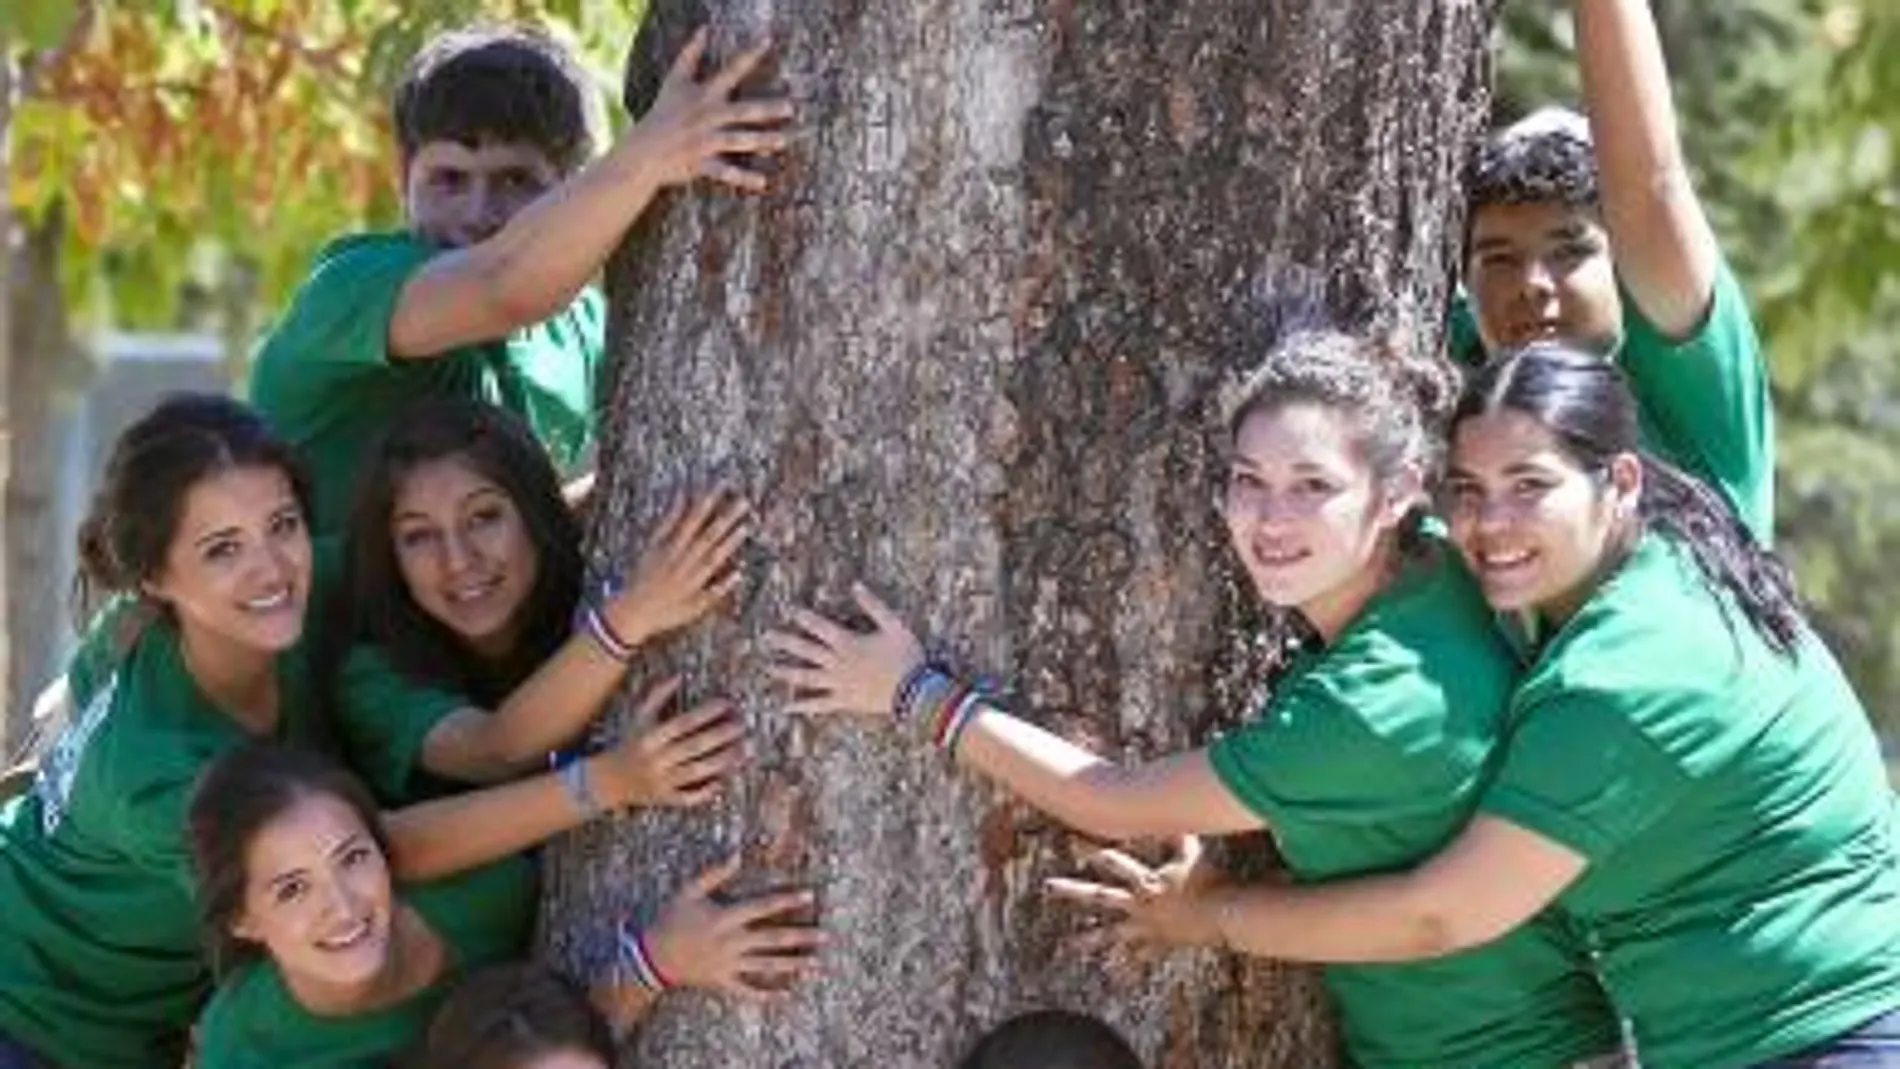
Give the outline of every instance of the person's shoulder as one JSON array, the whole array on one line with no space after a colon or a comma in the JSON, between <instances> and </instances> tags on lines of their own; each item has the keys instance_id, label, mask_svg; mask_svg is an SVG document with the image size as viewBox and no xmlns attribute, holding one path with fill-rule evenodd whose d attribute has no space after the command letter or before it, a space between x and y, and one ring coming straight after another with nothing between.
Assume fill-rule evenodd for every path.
<instances>
[{"instance_id":1,"label":"person's shoulder","mask_svg":"<svg viewBox=\"0 0 1900 1069\"><path fill-rule=\"evenodd\" d=\"M1458 674L1510 676L1516 663L1483 593L1453 547L1437 536L1428 535L1421 550L1373 601L1340 641L1338 650L1349 659L1430 673L1443 666Z\"/></svg>"},{"instance_id":2,"label":"person's shoulder","mask_svg":"<svg viewBox=\"0 0 1900 1069\"><path fill-rule=\"evenodd\" d=\"M449 878L403 886L402 897L436 933L453 947L464 966L510 959L527 951L538 895L538 883L534 866L524 855L512 855Z\"/></svg>"},{"instance_id":3,"label":"person's shoulder","mask_svg":"<svg viewBox=\"0 0 1900 1069\"><path fill-rule=\"evenodd\" d=\"M1746 657L1747 620L1728 616L1720 597L1708 587L1688 551L1665 536L1646 535L1620 568L1587 600L1549 642L1519 688L1526 703L1564 702L1660 711L1703 696L1721 695L1733 686L1735 670L1754 659Z\"/></svg>"},{"instance_id":4,"label":"person's shoulder","mask_svg":"<svg viewBox=\"0 0 1900 1069\"><path fill-rule=\"evenodd\" d=\"M275 966L265 959L257 958L238 964L221 978L200 1015L196 1031L199 1069L230 1069L261 1064L259 1060L271 1051L270 1036L287 1026L292 1026L303 1011L290 999Z\"/></svg>"},{"instance_id":5,"label":"person's shoulder","mask_svg":"<svg viewBox=\"0 0 1900 1069\"><path fill-rule=\"evenodd\" d=\"M319 249L312 261L311 277L316 278L390 260L407 261L426 258L440 251L437 247L411 232L403 230L367 230L343 235L329 241Z\"/></svg>"}]
</instances>

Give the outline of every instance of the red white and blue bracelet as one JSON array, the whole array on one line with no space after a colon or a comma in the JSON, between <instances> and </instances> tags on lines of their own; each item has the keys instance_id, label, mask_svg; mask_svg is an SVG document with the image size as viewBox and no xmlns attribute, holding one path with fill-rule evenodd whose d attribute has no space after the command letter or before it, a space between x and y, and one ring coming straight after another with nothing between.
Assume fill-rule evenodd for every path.
<instances>
[{"instance_id":1,"label":"red white and blue bracelet","mask_svg":"<svg viewBox=\"0 0 1900 1069\"><path fill-rule=\"evenodd\" d=\"M622 976L635 982L653 994L659 995L676 986L674 981L661 970L654 959L645 933L629 921L622 921L616 930L616 964Z\"/></svg>"}]
</instances>

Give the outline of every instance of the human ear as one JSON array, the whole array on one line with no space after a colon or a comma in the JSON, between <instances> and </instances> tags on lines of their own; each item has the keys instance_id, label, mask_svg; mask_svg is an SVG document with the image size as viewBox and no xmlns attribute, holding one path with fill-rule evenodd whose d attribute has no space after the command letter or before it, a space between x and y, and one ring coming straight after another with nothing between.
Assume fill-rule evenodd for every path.
<instances>
[{"instance_id":1,"label":"human ear","mask_svg":"<svg viewBox=\"0 0 1900 1069\"><path fill-rule=\"evenodd\" d=\"M1638 507L1643 485L1643 470L1640 458L1637 454L1626 452L1611 457L1608 468L1608 483L1619 515L1633 515Z\"/></svg>"}]
</instances>

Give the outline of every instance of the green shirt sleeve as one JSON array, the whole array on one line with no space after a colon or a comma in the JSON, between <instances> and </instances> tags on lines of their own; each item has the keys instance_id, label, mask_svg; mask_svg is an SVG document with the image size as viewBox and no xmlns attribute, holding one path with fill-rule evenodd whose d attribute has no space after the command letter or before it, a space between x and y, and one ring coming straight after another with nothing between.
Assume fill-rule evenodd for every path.
<instances>
[{"instance_id":1,"label":"green shirt sleeve","mask_svg":"<svg viewBox=\"0 0 1900 1069\"><path fill-rule=\"evenodd\" d=\"M1642 408L1652 448L1720 490L1763 544L1772 541L1774 444L1771 397L1762 350L1743 290L1725 261L1718 265L1708 314L1701 327L1685 339L1670 340L1640 313L1633 299L1625 294L1625 339L1619 358Z\"/></svg>"},{"instance_id":2,"label":"green shirt sleeve","mask_svg":"<svg viewBox=\"0 0 1900 1069\"><path fill-rule=\"evenodd\" d=\"M362 375L388 367L388 328L406 281L439 250L408 234L390 233L354 236L331 244L320 254L316 266L266 340L257 360L259 375L252 384L253 400L276 420L300 427L323 426L327 409L350 405L348 387Z\"/></svg>"},{"instance_id":3,"label":"green shirt sleeve","mask_svg":"<svg viewBox=\"0 0 1900 1069\"><path fill-rule=\"evenodd\" d=\"M1391 771L1387 745L1368 730L1362 718L1322 682L1309 676L1288 681L1270 700L1265 715L1215 740L1208 753L1217 777L1234 796L1263 819L1279 835L1315 824L1368 823L1389 815L1381 801L1388 796L1367 786L1383 782Z\"/></svg>"},{"instance_id":4,"label":"green shirt sleeve","mask_svg":"<svg viewBox=\"0 0 1900 1069\"><path fill-rule=\"evenodd\" d=\"M1524 717L1509 742L1502 765L1479 805L1482 810L1574 849L1593 863L1602 861L1667 813L1693 782L1677 760L1641 731L1616 704L1616 695L1572 689L1544 700L1524 712Z\"/></svg>"},{"instance_id":5,"label":"green shirt sleeve","mask_svg":"<svg viewBox=\"0 0 1900 1069\"><path fill-rule=\"evenodd\" d=\"M449 715L471 704L462 696L411 681L390 663L380 648L361 644L350 651L337 692L339 725L350 764L386 805L405 805L418 795L424 747L430 732Z\"/></svg>"}]
</instances>

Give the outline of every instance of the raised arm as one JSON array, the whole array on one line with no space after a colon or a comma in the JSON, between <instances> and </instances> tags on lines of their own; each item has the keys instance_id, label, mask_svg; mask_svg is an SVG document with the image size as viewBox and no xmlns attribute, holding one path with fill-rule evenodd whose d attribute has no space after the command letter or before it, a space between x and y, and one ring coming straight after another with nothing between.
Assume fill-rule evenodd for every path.
<instances>
[{"instance_id":1,"label":"raised arm","mask_svg":"<svg viewBox=\"0 0 1900 1069\"><path fill-rule=\"evenodd\" d=\"M702 176L743 192L765 189L765 176L730 162L730 158L778 153L788 144L786 134L778 129L793 113L784 99L734 102L731 94L767 53L763 45L743 54L702 83L696 75L707 43L703 28L680 53L649 113L605 155L529 204L492 236L476 244L435 257L406 281L388 327L388 352L394 358L428 358L474 342L493 339L545 319L567 305L596 274L626 230L663 188L687 184Z\"/></svg>"},{"instance_id":2,"label":"raised arm","mask_svg":"<svg viewBox=\"0 0 1900 1069\"><path fill-rule=\"evenodd\" d=\"M1553 901L1587 867L1584 857L1553 841L1497 817L1479 816L1443 851L1413 870L1303 885L1193 883L1184 879L1181 870L1153 869L1119 853L1105 852L1098 861L1112 883L1061 879L1047 882L1055 897L1123 914L1126 936L1171 944L1223 947L1241 953L1276 959L1322 963L1401 962L1439 957L1487 943L1524 924Z\"/></svg>"},{"instance_id":3,"label":"raised arm","mask_svg":"<svg viewBox=\"0 0 1900 1069\"><path fill-rule=\"evenodd\" d=\"M588 607L586 625L492 712L469 708L451 713L430 730L422 745L421 763L432 774L464 782L492 784L530 769L581 733L618 687L634 651L662 635L692 624L736 590L740 577L731 562L750 534L748 503L718 490L691 503L677 503L662 521L639 560L625 589L598 607Z\"/></svg>"},{"instance_id":4,"label":"raised arm","mask_svg":"<svg viewBox=\"0 0 1900 1069\"><path fill-rule=\"evenodd\" d=\"M768 670L774 678L799 690L789 708L807 716L846 713L910 721L904 725L935 738L960 764L980 772L1063 824L1098 838L1112 839L1246 831L1262 827L1260 819L1221 785L1204 750L1175 755L1137 766L1123 766L1000 709L948 676L925 667L920 645L899 616L861 585L853 595L874 626L870 632L853 632L810 610L797 611L791 627L768 635L768 647L785 659Z\"/></svg>"},{"instance_id":5,"label":"raised arm","mask_svg":"<svg viewBox=\"0 0 1900 1069\"><path fill-rule=\"evenodd\" d=\"M1715 237L1692 187L1680 145L1673 101L1660 40L1647 0L1573 0L1576 34L1584 96L1600 171L1600 193L1615 265L1629 294L1645 317L1671 338L1687 337L1703 323L1711 302L1720 257Z\"/></svg>"}]
</instances>

